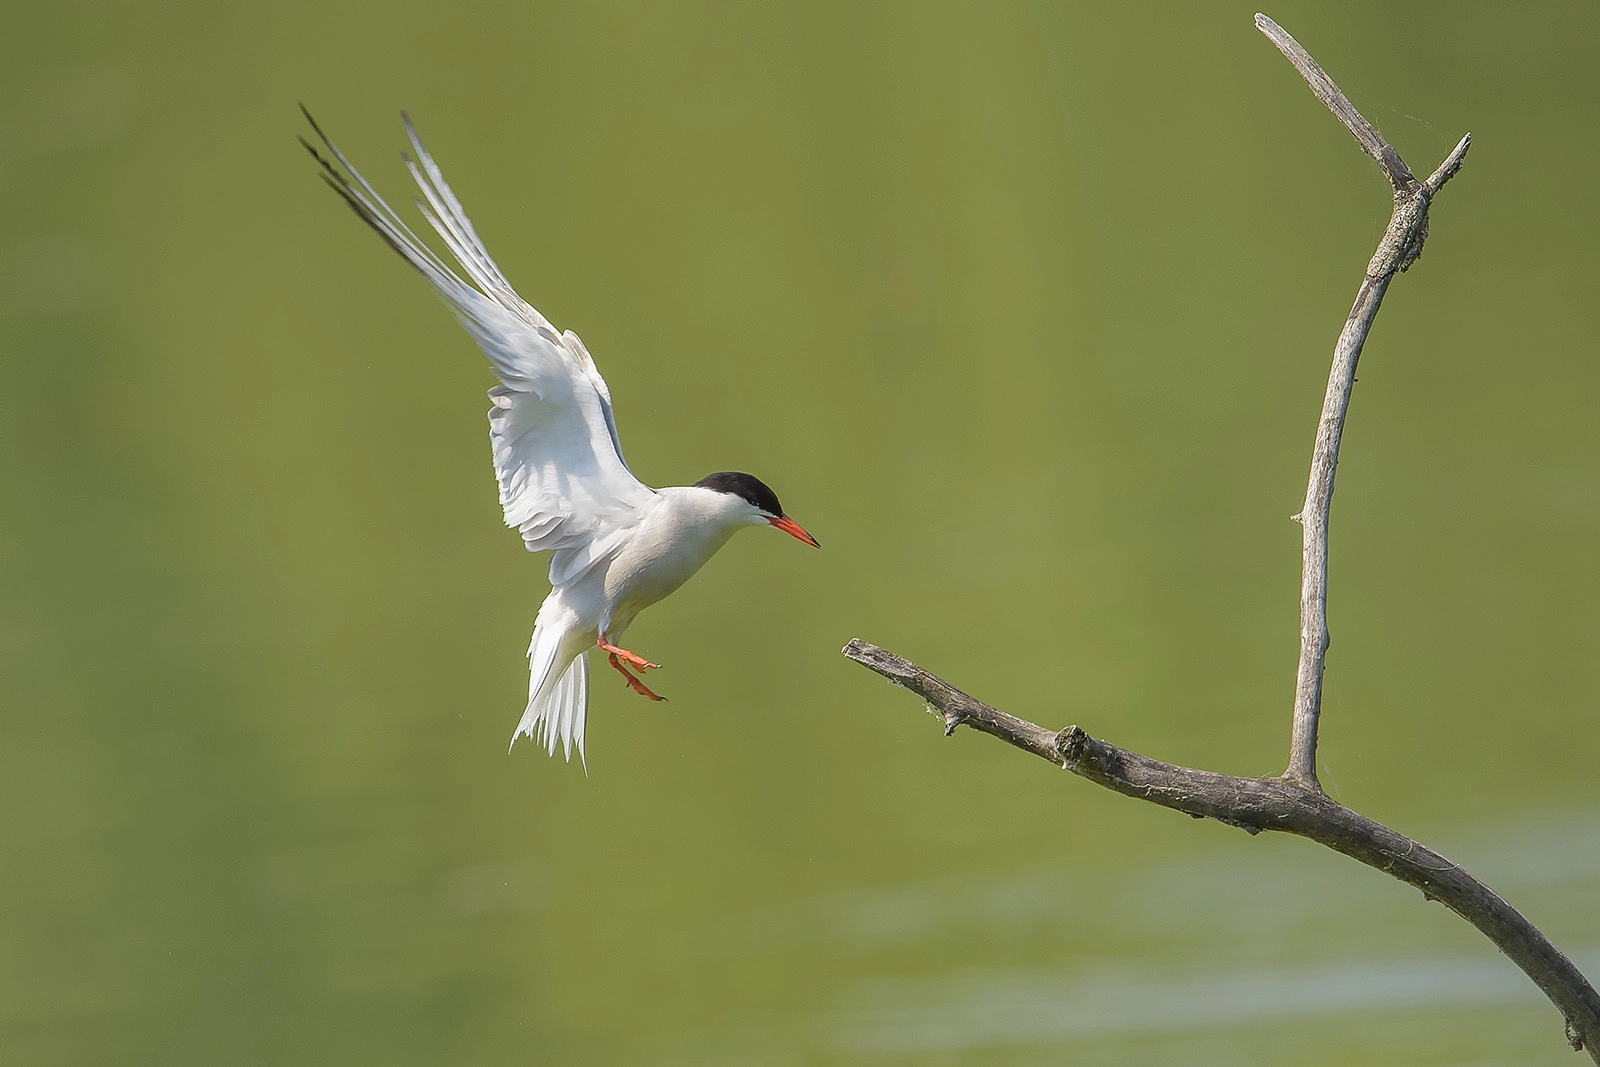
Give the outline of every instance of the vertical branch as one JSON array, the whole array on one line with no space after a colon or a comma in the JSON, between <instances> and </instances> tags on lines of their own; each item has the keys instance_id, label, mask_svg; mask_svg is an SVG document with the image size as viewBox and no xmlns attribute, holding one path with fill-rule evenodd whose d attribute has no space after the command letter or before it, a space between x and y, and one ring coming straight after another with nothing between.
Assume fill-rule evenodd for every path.
<instances>
[{"instance_id":1,"label":"vertical branch","mask_svg":"<svg viewBox=\"0 0 1600 1067\"><path fill-rule=\"evenodd\" d=\"M1427 235L1428 208L1432 196L1458 170L1471 138L1465 136L1439 170L1425 183L1419 183L1398 152L1379 135L1320 66L1288 33L1265 15L1256 14L1256 25L1296 67L1318 98L1348 128L1366 153L1379 164L1394 189L1394 207L1390 223L1371 261L1336 346L1315 442L1304 508L1294 518L1302 524L1301 646L1297 672L1290 761L1283 776L1305 787L1320 790L1315 768L1323 677L1330 638L1327 623L1327 584L1330 510L1343 427L1363 346L1393 275L1408 268L1419 255Z\"/></svg>"},{"instance_id":2,"label":"vertical branch","mask_svg":"<svg viewBox=\"0 0 1600 1067\"><path fill-rule=\"evenodd\" d=\"M1315 442L1307 492L1302 511L1294 518L1302 524L1303 560L1301 594L1300 651L1293 718L1290 763L1284 775L1307 787L1321 788L1314 770L1325 660L1330 638L1327 623L1327 588L1330 510L1342 433L1361 350L1392 276L1369 277L1365 278L1337 343Z\"/></svg>"}]
</instances>

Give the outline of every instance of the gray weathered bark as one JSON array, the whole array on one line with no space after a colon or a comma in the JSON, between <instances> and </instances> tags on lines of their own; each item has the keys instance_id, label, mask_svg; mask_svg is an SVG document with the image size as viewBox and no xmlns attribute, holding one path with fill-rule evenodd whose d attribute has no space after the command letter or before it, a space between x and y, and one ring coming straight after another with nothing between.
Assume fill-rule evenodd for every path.
<instances>
[{"instance_id":1,"label":"gray weathered bark","mask_svg":"<svg viewBox=\"0 0 1600 1067\"><path fill-rule=\"evenodd\" d=\"M1600 1064L1600 997L1578 969L1524 916L1456 863L1330 799L1321 788L1314 770L1327 639L1326 614L1329 516L1342 431L1361 350L1392 277L1415 262L1426 239L1430 201L1458 171L1471 142L1467 134L1427 180L1419 182L1394 148L1386 143L1303 48L1271 19L1257 13L1256 24L1300 72L1320 100L1341 120L1394 187L1394 211L1338 340L1315 442L1304 507L1295 517L1302 525L1301 643L1288 768L1277 778L1245 778L1165 764L1094 738L1076 726L1057 732L1002 712L966 694L906 659L858 639L847 644L843 654L920 696L942 714L947 736L962 724L987 733L1109 789L1199 817L1209 818L1255 833L1272 829L1306 837L1411 884L1479 929L1538 985L1565 1017L1567 1042Z\"/></svg>"}]
</instances>

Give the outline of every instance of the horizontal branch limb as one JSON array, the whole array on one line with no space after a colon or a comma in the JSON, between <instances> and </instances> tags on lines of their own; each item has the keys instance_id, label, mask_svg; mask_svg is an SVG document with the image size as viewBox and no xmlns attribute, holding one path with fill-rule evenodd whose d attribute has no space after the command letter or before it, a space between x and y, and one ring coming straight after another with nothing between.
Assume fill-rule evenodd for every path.
<instances>
[{"instance_id":1,"label":"horizontal branch limb","mask_svg":"<svg viewBox=\"0 0 1600 1067\"><path fill-rule=\"evenodd\" d=\"M1568 1041L1575 1050L1585 1049L1600 1064L1600 997L1578 969L1543 933L1493 890L1446 857L1342 805L1320 791L1287 777L1263 778L1238 777L1164 763L1094 738L1075 725L1055 732L985 704L903 657L855 638L842 650L845 656L919 696L942 716L946 736L964 725L996 737L1103 787L1200 818L1209 818L1250 832L1277 831L1305 837L1386 873L1421 890L1427 898L1441 902L1477 928L1534 981L1566 1019Z\"/></svg>"}]
</instances>

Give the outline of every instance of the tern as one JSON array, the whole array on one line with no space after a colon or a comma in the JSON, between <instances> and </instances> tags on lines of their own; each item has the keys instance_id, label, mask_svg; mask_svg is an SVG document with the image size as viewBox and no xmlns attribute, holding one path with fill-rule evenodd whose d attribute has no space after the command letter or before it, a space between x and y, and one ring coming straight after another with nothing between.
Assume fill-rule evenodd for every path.
<instances>
[{"instance_id":1,"label":"tern","mask_svg":"<svg viewBox=\"0 0 1600 1067\"><path fill-rule=\"evenodd\" d=\"M727 471L710 474L692 485L652 489L636 479L623 458L609 387L577 334L559 330L516 293L494 262L405 112L401 114L415 157L403 152L403 161L421 193L415 204L459 265L460 273L429 249L301 108L331 160L303 137L301 142L321 166L321 175L359 217L429 282L488 357L500 385L489 390L492 454L506 526L519 530L529 552L550 551L550 593L540 606L529 650L529 699L511 742L526 734L553 756L559 741L569 762L575 747L583 762L588 690L587 651L599 648L633 691L652 700L662 700L638 676L658 666L617 643L640 611L676 591L742 527L769 525L817 548L818 542L785 512L773 490L751 474Z\"/></svg>"}]
</instances>

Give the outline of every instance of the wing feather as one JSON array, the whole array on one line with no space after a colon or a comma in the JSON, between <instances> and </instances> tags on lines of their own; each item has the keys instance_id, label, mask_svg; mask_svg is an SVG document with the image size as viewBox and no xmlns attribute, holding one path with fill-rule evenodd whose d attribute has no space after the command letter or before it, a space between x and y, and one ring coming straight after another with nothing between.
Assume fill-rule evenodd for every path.
<instances>
[{"instance_id":1,"label":"wing feather","mask_svg":"<svg viewBox=\"0 0 1600 1067\"><path fill-rule=\"evenodd\" d=\"M608 387L587 350L573 332L560 333L535 309L519 297L498 268L407 116L402 116L416 158L403 158L422 195L416 204L466 277L460 275L417 236L327 137L307 111L306 117L332 159L324 158L310 142L301 141L322 166L324 179L369 226L430 282L486 354L501 385L491 389L489 419L494 463L506 524L521 531L529 551L556 550L551 579L570 580L604 555L616 529L628 526L654 492L634 478L624 461Z\"/></svg>"}]
</instances>

